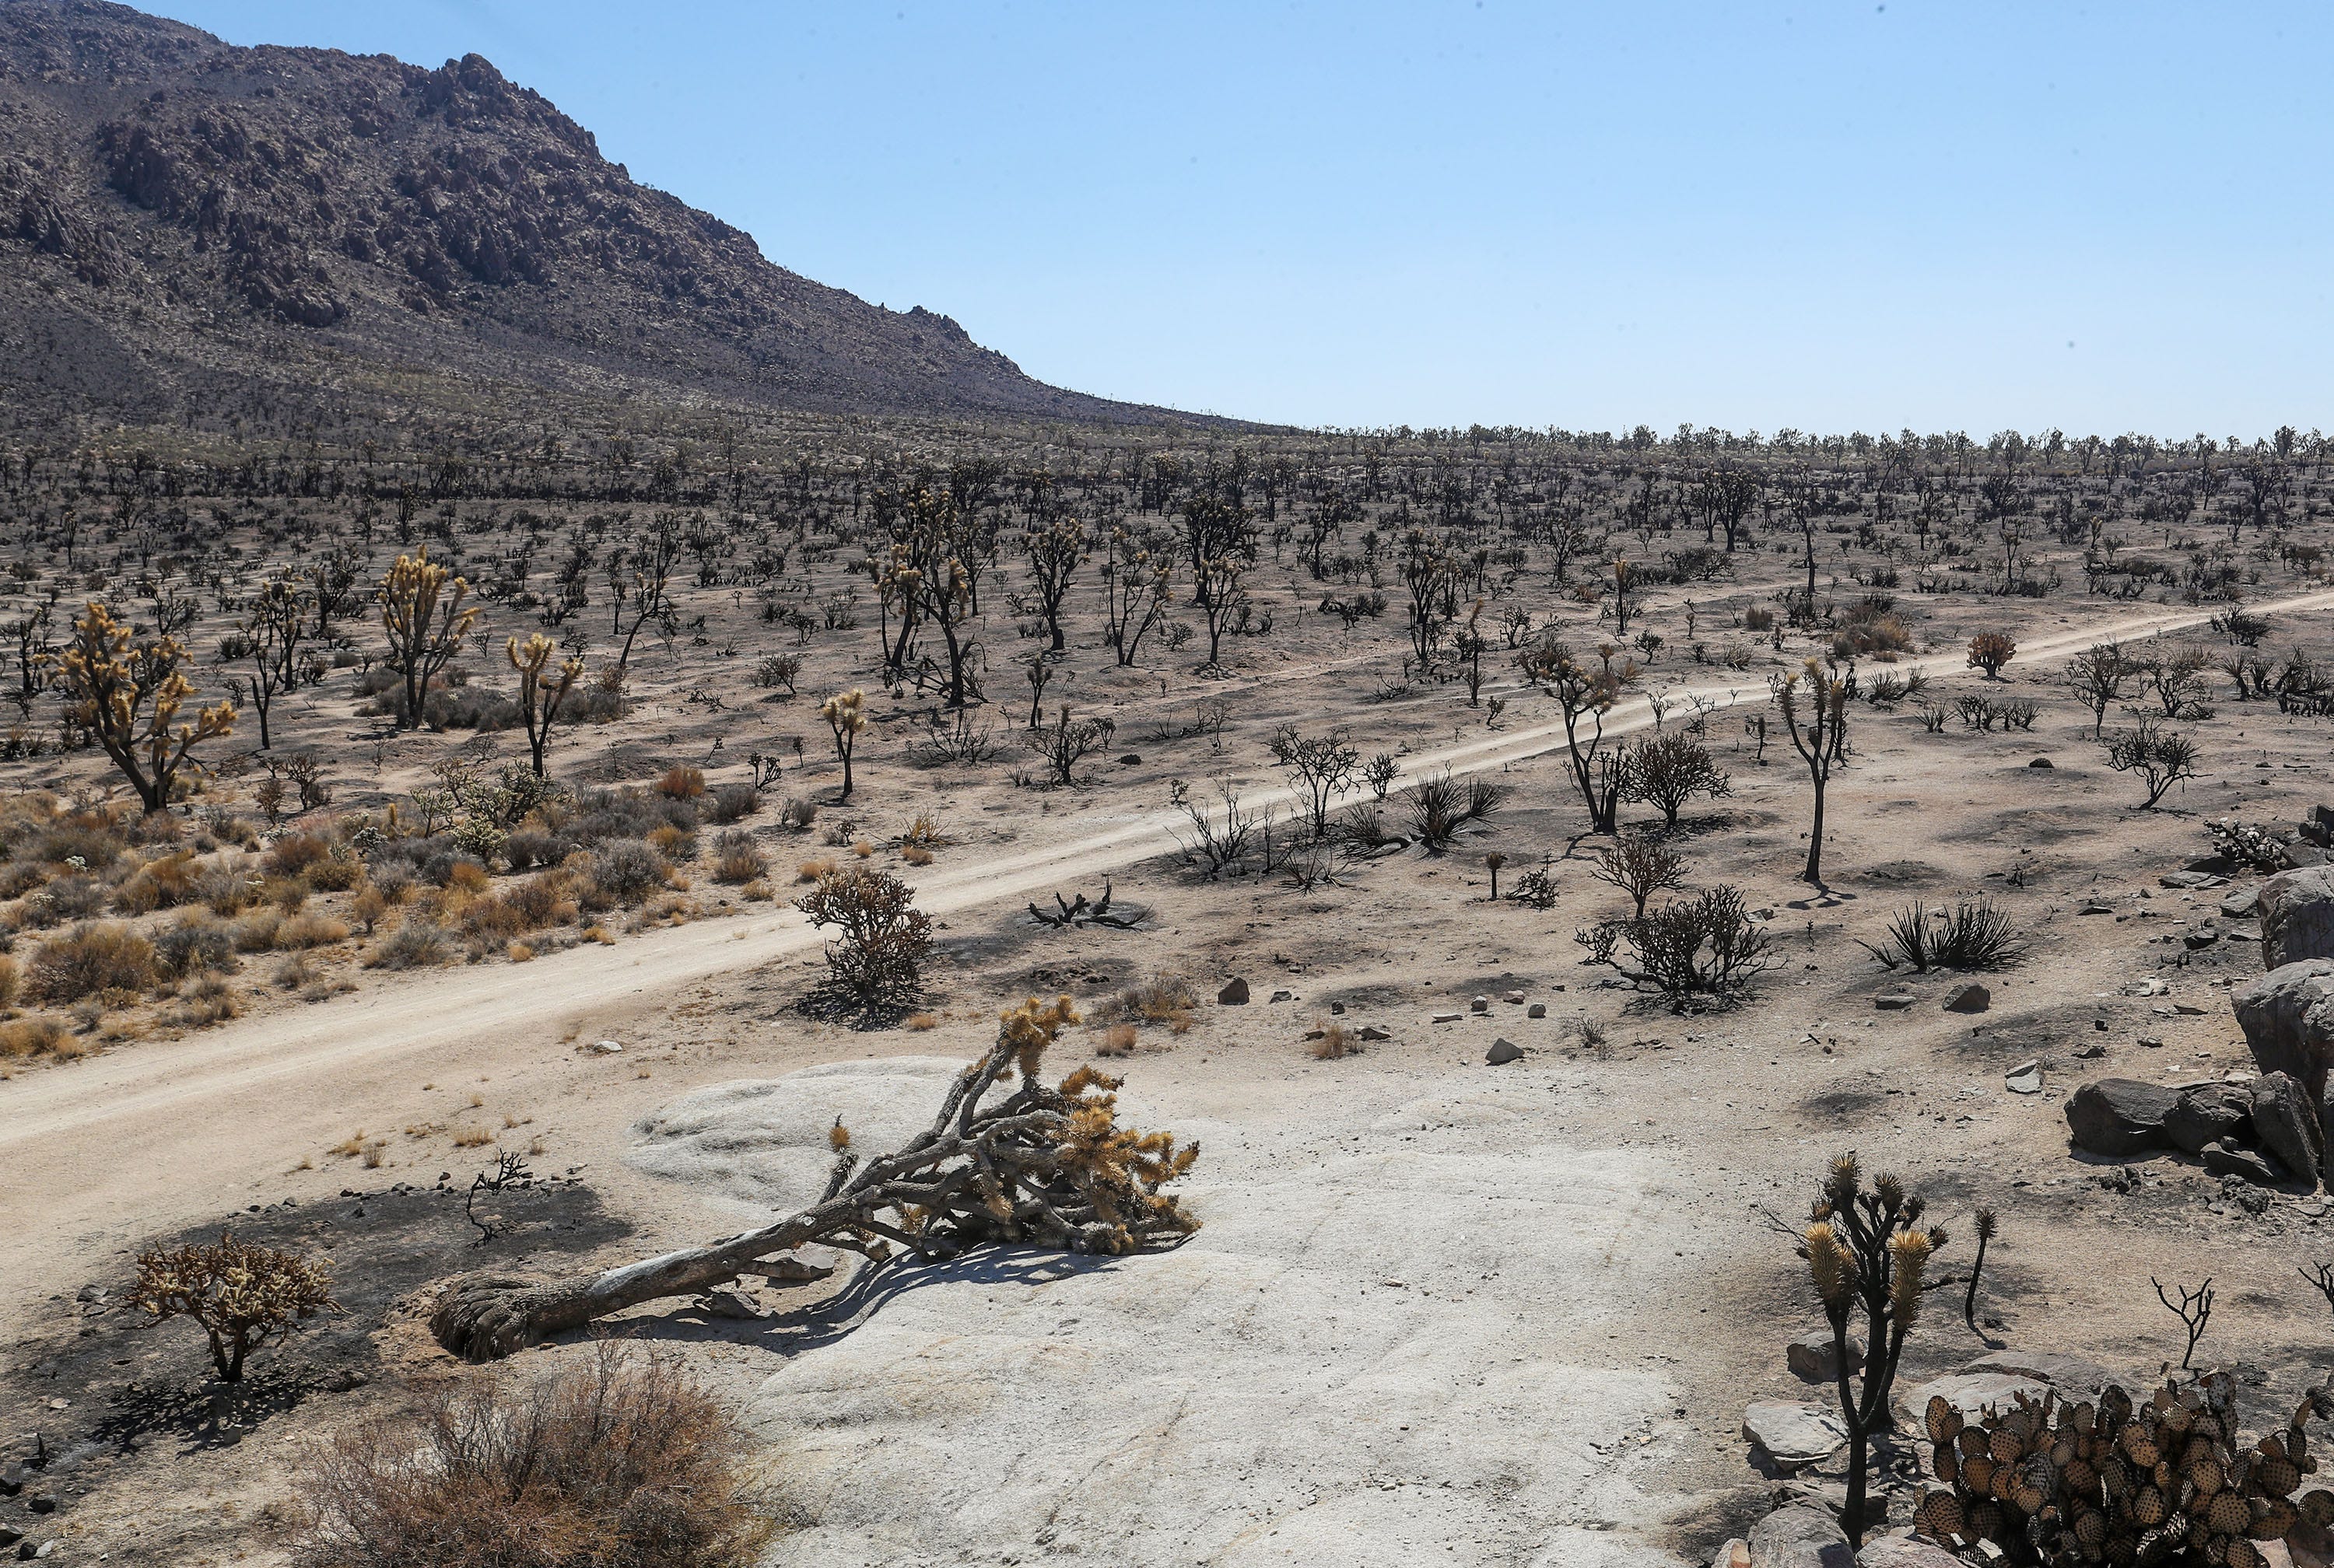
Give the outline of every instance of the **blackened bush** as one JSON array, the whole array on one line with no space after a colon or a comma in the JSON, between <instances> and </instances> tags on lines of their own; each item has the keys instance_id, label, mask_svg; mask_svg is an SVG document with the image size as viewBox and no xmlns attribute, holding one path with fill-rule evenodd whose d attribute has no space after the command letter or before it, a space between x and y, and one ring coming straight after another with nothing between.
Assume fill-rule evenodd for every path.
<instances>
[{"instance_id":1,"label":"blackened bush","mask_svg":"<svg viewBox=\"0 0 2334 1568\"><path fill-rule=\"evenodd\" d=\"M1723 1002L1737 998L1756 976L1772 966L1768 932L1750 917L1738 890L1720 885L1692 899L1678 900L1635 919L1606 922L1577 933L1575 939L1588 950L1590 961L1611 965L1641 984L1650 984L1675 1006L1702 996ZM1616 957L1616 947L1625 941L1629 948L1628 963Z\"/></svg>"},{"instance_id":2,"label":"blackened bush","mask_svg":"<svg viewBox=\"0 0 2334 1568\"><path fill-rule=\"evenodd\" d=\"M593 850L588 874L594 888L606 898L625 905L636 904L667 882L670 868L663 855L649 843L638 839L610 839Z\"/></svg>"},{"instance_id":3,"label":"blackened bush","mask_svg":"<svg viewBox=\"0 0 2334 1568\"><path fill-rule=\"evenodd\" d=\"M1465 799L1459 784L1447 774L1416 781L1401 797L1416 840L1431 851L1439 852L1451 845L1468 820Z\"/></svg>"},{"instance_id":4,"label":"blackened bush","mask_svg":"<svg viewBox=\"0 0 2334 1568\"><path fill-rule=\"evenodd\" d=\"M337 1434L301 1470L305 1515L293 1559L302 1568L746 1568L770 1533L767 1514L746 1487L746 1437L709 1395L689 1380L673 1353L629 1354L614 1341L603 1341L585 1356L530 1385L506 1371L439 1386L415 1412L368 1419Z\"/></svg>"}]
</instances>

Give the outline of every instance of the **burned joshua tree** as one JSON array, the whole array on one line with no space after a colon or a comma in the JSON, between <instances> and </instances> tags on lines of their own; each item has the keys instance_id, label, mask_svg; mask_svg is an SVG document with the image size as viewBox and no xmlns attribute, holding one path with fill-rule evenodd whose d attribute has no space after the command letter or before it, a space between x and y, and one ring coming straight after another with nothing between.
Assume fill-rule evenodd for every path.
<instances>
[{"instance_id":1,"label":"burned joshua tree","mask_svg":"<svg viewBox=\"0 0 2334 1568\"><path fill-rule=\"evenodd\" d=\"M1118 1122L1114 1092L1120 1082L1085 1065L1050 1088L1037 1080L1044 1052L1078 1015L1066 996L1047 1005L1031 999L1004 1014L996 1045L958 1076L931 1126L895 1152L863 1161L846 1149L838 1155L823 1198L810 1207L753 1231L593 1275L547 1280L497 1275L473 1276L447 1289L431 1320L432 1332L446 1349L485 1361L646 1301L699 1292L808 1244L844 1248L880 1263L902 1254L921 1260L946 1260L984 1242L1015 1242L1078 1253L1124 1254L1176 1242L1199 1225L1163 1188L1189 1171L1199 1151L1165 1132L1141 1132ZM1018 1073L1018 1084L995 1103L984 1103L1001 1082Z\"/></svg>"}]
</instances>

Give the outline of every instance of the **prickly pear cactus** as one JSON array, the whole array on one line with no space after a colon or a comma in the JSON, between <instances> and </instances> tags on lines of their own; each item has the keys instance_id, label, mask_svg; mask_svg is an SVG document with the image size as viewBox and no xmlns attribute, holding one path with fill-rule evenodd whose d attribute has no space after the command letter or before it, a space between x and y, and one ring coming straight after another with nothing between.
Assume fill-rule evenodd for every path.
<instances>
[{"instance_id":1,"label":"prickly pear cactus","mask_svg":"<svg viewBox=\"0 0 2334 1568\"><path fill-rule=\"evenodd\" d=\"M2116 1386L2104 1390L2097 1403L2020 1397L2010 1409L1988 1409L1972 1424L1942 1398L1933 1399L1925 1416L1934 1475L1945 1489L1923 1489L1914 1516L1920 1534L1971 1562L1995 1560L2059 1568L2094 1563L2183 1568L2260 1568L2264 1560L2255 1543L2281 1540L2301 1525L2321 1529L2334 1521L2334 1493L2319 1487L2291 1496L2317 1466L2304 1428L2310 1416L2334 1413L2328 1388L2312 1390L2284 1428L2243 1447L2233 1425L2233 1384L2218 1372L2184 1383L2174 1378L2141 1404Z\"/></svg>"}]
</instances>

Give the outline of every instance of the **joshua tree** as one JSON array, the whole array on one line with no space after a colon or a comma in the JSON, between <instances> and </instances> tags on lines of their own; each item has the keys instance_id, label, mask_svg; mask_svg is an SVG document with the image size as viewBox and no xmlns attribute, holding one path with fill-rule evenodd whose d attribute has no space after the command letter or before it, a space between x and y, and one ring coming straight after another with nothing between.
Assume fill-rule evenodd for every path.
<instances>
[{"instance_id":1,"label":"joshua tree","mask_svg":"<svg viewBox=\"0 0 2334 1568\"><path fill-rule=\"evenodd\" d=\"M1814 794L1808 851L1801 880L1821 886L1821 859L1827 789L1831 772L1845 757L1848 697L1844 680L1824 673L1817 659L1808 658L1803 673L1772 678L1771 687L1789 738L1808 768ZM1799 683L1806 681L1805 713Z\"/></svg>"},{"instance_id":2,"label":"joshua tree","mask_svg":"<svg viewBox=\"0 0 2334 1568\"><path fill-rule=\"evenodd\" d=\"M1123 529L1114 531L1111 552L1101 566L1105 608L1105 634L1122 668L1134 663L1142 640L1165 620L1172 595L1170 582L1171 563L1157 557L1137 538Z\"/></svg>"},{"instance_id":3,"label":"joshua tree","mask_svg":"<svg viewBox=\"0 0 2334 1568\"><path fill-rule=\"evenodd\" d=\"M1920 1229L1924 1201L1906 1193L1898 1178L1883 1175L1866 1191L1853 1153L1836 1159L1799 1242L1834 1338L1836 1387L1849 1443L1845 1524L1852 1547L1860 1547L1863 1534L1869 1435L1893 1426L1888 1400L1906 1336L1918 1318L1927 1261L1947 1242L1943 1228ZM1862 1313L1866 1348L1859 1379L1849 1342L1851 1320Z\"/></svg>"},{"instance_id":4,"label":"joshua tree","mask_svg":"<svg viewBox=\"0 0 2334 1568\"><path fill-rule=\"evenodd\" d=\"M819 714L830 726L838 756L844 767L844 779L838 799L847 800L854 788L853 767L856 736L866 726L863 690L855 688L829 697L821 706Z\"/></svg>"},{"instance_id":5,"label":"joshua tree","mask_svg":"<svg viewBox=\"0 0 2334 1568\"><path fill-rule=\"evenodd\" d=\"M1074 515L1064 515L1029 527L1025 543L1037 607L1047 631L1052 650L1058 653L1065 649L1065 636L1061 620L1061 607L1076 568L1087 560L1089 535L1085 524Z\"/></svg>"},{"instance_id":6,"label":"joshua tree","mask_svg":"<svg viewBox=\"0 0 2334 1568\"><path fill-rule=\"evenodd\" d=\"M547 670L555 646L540 632L532 634L523 647L515 638L506 640L506 655L519 678L518 705L528 744L533 774L538 778L545 777L545 756L549 737L559 710L584 669L582 658L572 656L562 662L555 674Z\"/></svg>"},{"instance_id":7,"label":"joshua tree","mask_svg":"<svg viewBox=\"0 0 2334 1568\"><path fill-rule=\"evenodd\" d=\"M1066 996L1048 1005L1031 999L1004 1015L997 1044L956 1078L931 1125L893 1153L861 1161L848 1148L839 1153L819 1202L756 1230L624 1266L545 1281L490 1274L463 1281L442 1294L430 1327L442 1346L475 1360L492 1359L632 1305L720 1284L764 1260L816 1243L854 1251L881 1262L899 1250L917 1259L944 1260L984 1242L1018 1243L1087 1254L1124 1255L1173 1243L1199 1226L1163 1188L1189 1171L1199 1151L1164 1133L1143 1133L1116 1121L1115 1081L1085 1066L1053 1088L1037 1081L1044 1053L1077 1015ZM1018 1086L993 1106L982 1103L999 1082L1017 1074Z\"/></svg>"},{"instance_id":8,"label":"joshua tree","mask_svg":"<svg viewBox=\"0 0 2334 1568\"><path fill-rule=\"evenodd\" d=\"M1616 668L1612 659L1617 649L1603 649L1602 669L1591 670L1560 640L1546 639L1519 652L1516 662L1527 679L1543 688L1558 702L1566 729L1570 765L1575 784L1589 810L1592 832L1613 832L1628 770L1621 754L1602 747L1605 716L1636 673L1635 666L1625 659Z\"/></svg>"},{"instance_id":9,"label":"joshua tree","mask_svg":"<svg viewBox=\"0 0 2334 1568\"><path fill-rule=\"evenodd\" d=\"M100 602L92 601L74 622L71 640L56 663L70 719L89 733L128 780L148 813L166 809L180 773L191 761L195 746L232 731L233 709L223 703L200 710L190 724L175 721L195 689L180 668L186 658L181 645L167 636L141 642Z\"/></svg>"},{"instance_id":10,"label":"joshua tree","mask_svg":"<svg viewBox=\"0 0 2334 1568\"><path fill-rule=\"evenodd\" d=\"M402 679L404 705L399 718L400 727L413 728L420 724L424 700L431 681L459 651L480 611L465 603L469 589L467 581L428 558L426 547L412 557L399 555L375 594L390 648L384 663Z\"/></svg>"}]
</instances>

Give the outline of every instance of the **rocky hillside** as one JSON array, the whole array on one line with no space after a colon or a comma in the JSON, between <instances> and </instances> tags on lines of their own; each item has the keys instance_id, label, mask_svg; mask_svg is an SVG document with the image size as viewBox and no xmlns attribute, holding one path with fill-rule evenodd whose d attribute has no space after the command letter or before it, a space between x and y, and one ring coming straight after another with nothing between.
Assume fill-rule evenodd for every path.
<instances>
[{"instance_id":1,"label":"rocky hillside","mask_svg":"<svg viewBox=\"0 0 2334 1568\"><path fill-rule=\"evenodd\" d=\"M475 54L436 69L320 49L230 46L199 31L96 0L0 0L0 391L21 406L190 418L261 381L290 400L320 385L372 389L409 370L559 389L665 390L820 410L1018 416L1119 421L1180 418L1044 386L940 313L888 311L772 265L747 235L633 179L602 156L592 133Z\"/></svg>"}]
</instances>

